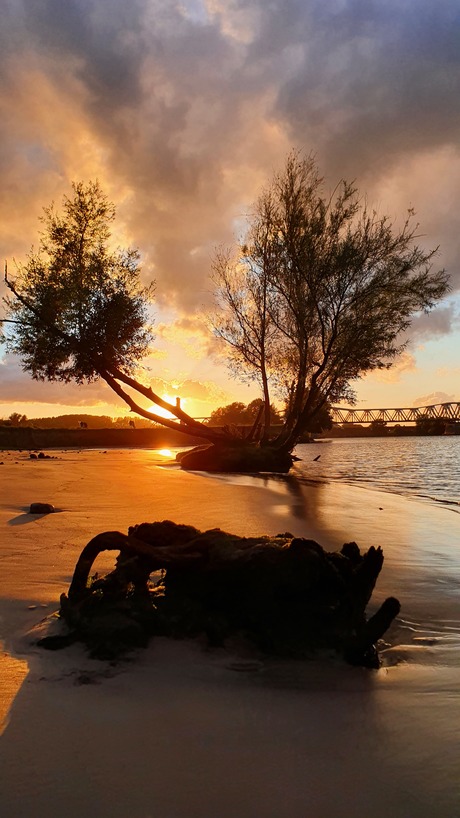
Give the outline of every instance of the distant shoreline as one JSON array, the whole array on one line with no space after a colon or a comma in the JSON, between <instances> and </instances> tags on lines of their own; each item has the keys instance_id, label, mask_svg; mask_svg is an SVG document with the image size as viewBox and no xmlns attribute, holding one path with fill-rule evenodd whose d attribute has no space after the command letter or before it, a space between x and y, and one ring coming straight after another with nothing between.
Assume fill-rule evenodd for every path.
<instances>
[{"instance_id":1,"label":"distant shoreline","mask_svg":"<svg viewBox=\"0 0 460 818\"><path fill-rule=\"evenodd\" d=\"M206 442L203 438L181 433L165 427L153 428L127 428L121 429L99 428L78 428L74 429L58 428L38 428L26 426L0 426L0 451L15 450L31 450L66 448L88 449L97 448L111 449L122 448L141 448L150 449L195 446ZM349 430L330 430L321 434L315 434L314 439L318 441L325 438L364 437L387 437L392 438L397 436L386 432L370 434L361 429L353 432ZM414 429L404 430L400 436L418 436Z\"/></svg>"},{"instance_id":2,"label":"distant shoreline","mask_svg":"<svg viewBox=\"0 0 460 818\"><path fill-rule=\"evenodd\" d=\"M203 443L202 438L179 433L166 428L150 429L146 428L140 429L44 429L29 427L6 427L0 427L0 450L30 450L64 448L162 448L195 445Z\"/></svg>"}]
</instances>

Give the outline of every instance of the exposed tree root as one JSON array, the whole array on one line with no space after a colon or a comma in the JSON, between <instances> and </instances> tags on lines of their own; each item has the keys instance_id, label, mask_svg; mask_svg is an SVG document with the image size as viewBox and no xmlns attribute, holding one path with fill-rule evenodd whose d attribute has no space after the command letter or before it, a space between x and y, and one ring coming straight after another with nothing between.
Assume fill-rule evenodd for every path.
<instances>
[{"instance_id":1,"label":"exposed tree root","mask_svg":"<svg viewBox=\"0 0 460 818\"><path fill-rule=\"evenodd\" d=\"M327 553L316 541L293 537L289 532L275 537L243 538L215 529L203 533L192 527L164 521L133 526L126 535L119 532L105 532L94 537L83 550L77 563L68 594L62 594L60 612L70 631L62 637L50 637L40 641L44 647L57 648L77 639L86 643L94 656L111 658L132 648L145 645L154 634L182 638L205 634L212 645L223 645L226 639L236 634L242 635L261 650L280 656L307 658L317 649L332 649L354 664L376 667L379 661L375 645L399 612L399 601L388 598L374 616L367 620L365 612L383 563L382 549L371 547L363 556L355 542L345 544L340 552ZM90 573L97 555L106 550L119 551L115 570L103 578L90 580Z\"/></svg>"}]
</instances>

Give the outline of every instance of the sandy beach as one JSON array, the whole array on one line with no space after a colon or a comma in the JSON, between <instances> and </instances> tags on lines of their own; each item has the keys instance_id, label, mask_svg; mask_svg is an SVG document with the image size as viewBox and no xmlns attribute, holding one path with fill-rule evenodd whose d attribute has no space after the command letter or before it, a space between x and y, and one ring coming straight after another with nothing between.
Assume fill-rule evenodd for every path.
<instances>
[{"instance_id":1,"label":"sandy beach","mask_svg":"<svg viewBox=\"0 0 460 818\"><path fill-rule=\"evenodd\" d=\"M2 727L0 742L0 816L19 818L217 818L416 818L456 818L460 813L460 772L458 730L460 712L459 513L386 493L333 483L300 484L295 477L280 480L183 473L158 451L117 451L54 451L52 460L30 461L27 453L2 452L0 510L2 581L0 608ZM243 536L287 532L313 538L331 550L353 539L363 548L381 544L386 559L375 595L375 605L391 594L399 597L403 610L388 635L383 666L378 672L348 667L327 655L310 662L290 662L240 654L236 649L210 651L203 643L153 640L148 648L114 665L90 659L79 644L52 654L36 647L37 634L51 626L46 619L58 608L59 593L67 590L76 560L83 546L98 532L127 529L130 524L166 519L207 529L217 526ZM28 515L29 504L36 501L53 503L56 513L42 516Z\"/></svg>"}]
</instances>

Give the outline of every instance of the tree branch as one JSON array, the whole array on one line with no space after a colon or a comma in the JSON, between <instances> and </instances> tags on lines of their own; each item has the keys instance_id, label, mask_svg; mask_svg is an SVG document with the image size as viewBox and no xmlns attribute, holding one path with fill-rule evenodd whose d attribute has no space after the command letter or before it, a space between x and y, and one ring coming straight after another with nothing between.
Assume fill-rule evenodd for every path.
<instances>
[{"instance_id":1,"label":"tree branch","mask_svg":"<svg viewBox=\"0 0 460 818\"><path fill-rule=\"evenodd\" d=\"M130 408L134 412L139 415L183 434L190 434L194 433L189 424L180 425L174 421L155 414L145 409L135 402L133 398L124 390L110 372L101 367L98 370L101 377L106 381L109 386ZM228 443L230 439L225 435L211 430L199 422L193 421L201 430L196 431L196 435L215 443L226 441ZM165 406L169 410L170 405L166 402L162 401Z\"/></svg>"}]
</instances>

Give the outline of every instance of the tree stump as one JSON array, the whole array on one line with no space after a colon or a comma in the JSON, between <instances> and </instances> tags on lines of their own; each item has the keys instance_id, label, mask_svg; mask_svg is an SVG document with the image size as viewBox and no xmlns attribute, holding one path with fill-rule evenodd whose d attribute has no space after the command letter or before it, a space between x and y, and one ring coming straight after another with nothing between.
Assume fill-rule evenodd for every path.
<instances>
[{"instance_id":1,"label":"tree stump","mask_svg":"<svg viewBox=\"0 0 460 818\"><path fill-rule=\"evenodd\" d=\"M365 612L383 563L382 549L372 547L362 555L356 543L346 543L339 552L327 552L315 541L286 534L248 538L236 536L217 529L202 532L192 527L164 521L133 526L126 535L120 532L105 532L94 537L83 550L77 562L68 594L62 594L60 614L70 630L62 639L66 645L75 638L85 642L94 656L111 658L130 648L145 645L151 636L164 635L176 638L194 637L205 634L212 645L223 645L228 637L241 635L260 650L279 656L306 658L319 649L332 649L354 664L376 667L380 663L375 645L399 612L399 602L390 597L370 620ZM98 554L107 550L119 551L115 569L103 578L90 579L91 568ZM50 637L40 641L44 647L58 647L60 637Z\"/></svg>"},{"instance_id":2,"label":"tree stump","mask_svg":"<svg viewBox=\"0 0 460 818\"><path fill-rule=\"evenodd\" d=\"M263 472L276 473L288 473L293 463L293 457L291 453L286 451L277 449L268 445L263 446L257 443L248 443L240 440L231 445L204 445L195 447L188 451L179 453L176 458L184 470L195 470L213 472L259 473Z\"/></svg>"}]
</instances>

